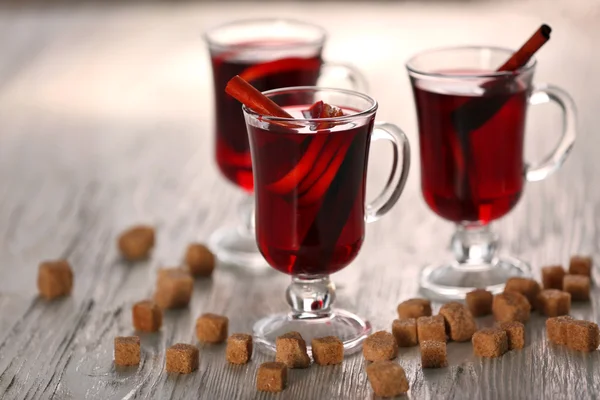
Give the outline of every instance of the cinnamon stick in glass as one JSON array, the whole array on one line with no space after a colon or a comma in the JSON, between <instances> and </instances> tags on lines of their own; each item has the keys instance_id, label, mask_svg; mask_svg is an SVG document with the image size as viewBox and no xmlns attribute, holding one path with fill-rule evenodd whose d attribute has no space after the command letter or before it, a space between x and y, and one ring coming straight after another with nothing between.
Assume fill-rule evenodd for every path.
<instances>
[{"instance_id":1,"label":"cinnamon stick in glass","mask_svg":"<svg viewBox=\"0 0 600 400\"><path fill-rule=\"evenodd\" d=\"M472 168L472 156L469 141L470 132L477 130L496 114L510 97L500 96L494 99L490 95L484 103L480 97L476 97L457 108L451 115L453 125L457 134L458 143L454 144L457 168L460 172L461 178L458 186L461 198L468 199L473 198L469 176ZM527 64L531 58L550 38L551 28L544 23L507 61L498 68L495 72L516 72ZM512 82L512 77L506 79L494 78L480 86L489 94L505 89L504 84Z\"/></svg>"}]
</instances>

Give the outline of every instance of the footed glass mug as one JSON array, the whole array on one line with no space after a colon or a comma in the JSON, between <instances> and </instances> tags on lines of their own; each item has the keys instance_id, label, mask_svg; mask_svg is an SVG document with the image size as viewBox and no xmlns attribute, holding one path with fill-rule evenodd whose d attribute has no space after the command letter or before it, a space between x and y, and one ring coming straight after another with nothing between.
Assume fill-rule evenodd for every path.
<instances>
[{"instance_id":1,"label":"footed glass mug","mask_svg":"<svg viewBox=\"0 0 600 400\"><path fill-rule=\"evenodd\" d=\"M219 259L231 265L260 269L268 267L257 248L254 233L254 208L252 166L246 126L240 104L224 92L227 82L237 74L261 91L291 86L316 85L319 78L337 76L353 89L366 90L365 80L358 71L349 65L324 63L321 55L326 38L326 32L320 27L304 22L282 19L255 19L230 22L208 31L205 36L210 51L214 83L216 136L215 151L217 164L223 176L235 185L245 190L248 195L240 206L241 222L239 226L230 228L226 227L215 232L208 243Z\"/></svg>"},{"instance_id":2,"label":"footed glass mug","mask_svg":"<svg viewBox=\"0 0 600 400\"><path fill-rule=\"evenodd\" d=\"M315 337L334 335L339 336L348 352L358 348L371 330L371 324L346 310L332 309L336 289L328 276L346 267L357 255L363 243L366 222L375 221L392 208L402 193L409 171L410 153L408 139L396 125L374 122L378 103L368 96L354 91L313 87L296 87L268 91L264 94L291 114L295 119L265 116L243 107L249 134L255 182L256 212L256 236L259 249L272 267L291 276L292 282L288 288L286 298L292 310L288 313L268 316L254 324L254 338L263 348L274 350L276 337L291 331L299 331L308 343ZM391 173L383 191L372 203L365 205L365 193L369 148L371 141L388 140L393 146L393 164ZM318 100L340 107L344 112L344 116L318 119L304 118L302 113Z\"/></svg>"},{"instance_id":3,"label":"footed glass mug","mask_svg":"<svg viewBox=\"0 0 600 400\"><path fill-rule=\"evenodd\" d=\"M545 179L560 167L574 144L576 133L575 105L567 93L561 89L550 85L531 85L536 62L533 58L522 68L513 72L492 72L514 53L509 49L486 47L458 47L427 51L417 55L408 61L407 66L412 85L418 118L421 164L421 186L425 201L436 214L456 224L456 231L451 242L455 259L442 264L428 266L421 272L420 287L430 296L459 299L475 288L484 288L493 292L501 292L508 277L530 275L529 264L515 258L497 255L498 238L490 228L490 223L510 212L520 199L525 182ZM550 101L557 103L563 112L564 120L561 139L550 155L537 165L528 165L523 160L524 131L528 104L538 104Z\"/></svg>"}]
</instances>

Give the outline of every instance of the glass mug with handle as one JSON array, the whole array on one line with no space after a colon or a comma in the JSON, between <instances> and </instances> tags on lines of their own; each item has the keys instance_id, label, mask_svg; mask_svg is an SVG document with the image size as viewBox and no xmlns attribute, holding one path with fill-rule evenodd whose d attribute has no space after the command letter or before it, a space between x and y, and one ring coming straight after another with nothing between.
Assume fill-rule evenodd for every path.
<instances>
[{"instance_id":1,"label":"glass mug with handle","mask_svg":"<svg viewBox=\"0 0 600 400\"><path fill-rule=\"evenodd\" d=\"M239 103L225 93L224 89L228 81L237 74L261 91L293 86L315 86L318 80L333 76L342 76L342 80L353 89L366 91L366 81L353 66L337 63L325 63L321 57L326 38L326 31L318 26L303 22L285 19L253 19L230 22L210 30L205 35L211 57L214 86L216 115L215 148L216 161L222 175L235 185L243 189L248 195L240 206L241 224L233 228L225 227L215 232L208 243L219 259L229 264L261 270L268 267L257 248L254 233L254 202L252 194L254 188L251 157L244 117Z\"/></svg>"},{"instance_id":2,"label":"glass mug with handle","mask_svg":"<svg viewBox=\"0 0 600 400\"><path fill-rule=\"evenodd\" d=\"M358 349L371 330L371 324L350 312L331 308L336 293L328 275L347 267L357 255L363 243L365 232L365 222L373 222L390 210L400 197L408 175L410 162L410 147L405 135L396 125L374 122L378 103L368 96L355 91L314 87L280 88L263 93L282 107L295 119L264 116L244 107L252 154L256 204L256 235L258 246L268 263L279 271L291 275L292 282L288 288L286 298L292 310L288 313L267 316L254 325L255 340L262 348L274 350L276 337L291 331L300 332L308 344L312 338L334 335L340 337L348 354ZM393 146L393 166L384 190L372 203L366 204L365 195L368 158L370 143L377 140L387 140ZM306 110L319 100L344 110L344 115L330 118L307 118Z\"/></svg>"},{"instance_id":3,"label":"glass mug with handle","mask_svg":"<svg viewBox=\"0 0 600 400\"><path fill-rule=\"evenodd\" d=\"M554 85L532 85L536 61L532 58L523 68L510 72L495 72L496 68L513 55L513 50L491 47L455 47L426 51L413 57L406 65L412 84L418 119L421 162L421 184L423 196L427 204L436 214L456 224L456 231L451 242L455 259L440 265L432 265L423 269L420 279L420 286L426 293L437 297L459 299L475 288L482 288L495 292L501 291L507 279L513 276L526 276L530 274L529 264L515 257L497 255L498 237L490 230L490 223L509 213L520 199L525 182L543 180L557 170L563 163L574 143L576 134L575 104L567 93ZM553 101L562 109L564 120L561 139L555 149L539 165L527 165L523 159L525 124L528 104L539 104Z\"/></svg>"}]
</instances>

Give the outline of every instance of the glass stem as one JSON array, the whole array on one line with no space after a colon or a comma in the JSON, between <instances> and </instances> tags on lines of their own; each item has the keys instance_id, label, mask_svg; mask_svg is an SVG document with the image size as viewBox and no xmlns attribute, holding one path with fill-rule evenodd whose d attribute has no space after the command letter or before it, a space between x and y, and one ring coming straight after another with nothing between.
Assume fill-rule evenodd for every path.
<instances>
[{"instance_id":1,"label":"glass stem","mask_svg":"<svg viewBox=\"0 0 600 400\"><path fill-rule=\"evenodd\" d=\"M302 275L292 276L292 282L289 286L286 293L286 297L289 304L292 308L292 317L301 319L312 318L320 318L329 316L331 313L331 305L335 299L335 287L328 275L312 275L308 276Z\"/></svg>"},{"instance_id":2,"label":"glass stem","mask_svg":"<svg viewBox=\"0 0 600 400\"><path fill-rule=\"evenodd\" d=\"M492 231L489 224L469 223L457 224L457 228L452 238L451 245L454 255L461 266L488 264L494 259L498 245L498 235Z\"/></svg>"},{"instance_id":3,"label":"glass stem","mask_svg":"<svg viewBox=\"0 0 600 400\"><path fill-rule=\"evenodd\" d=\"M255 198L253 194L250 194L245 196L238 206L238 213L241 223L238 227L240 234L247 237L253 237L255 233Z\"/></svg>"}]
</instances>

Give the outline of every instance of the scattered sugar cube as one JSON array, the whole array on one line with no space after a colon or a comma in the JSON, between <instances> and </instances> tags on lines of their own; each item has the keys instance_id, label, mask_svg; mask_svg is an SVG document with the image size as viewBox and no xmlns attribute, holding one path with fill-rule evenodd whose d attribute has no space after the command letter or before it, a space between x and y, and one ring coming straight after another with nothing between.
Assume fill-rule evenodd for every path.
<instances>
[{"instance_id":1,"label":"scattered sugar cube","mask_svg":"<svg viewBox=\"0 0 600 400\"><path fill-rule=\"evenodd\" d=\"M481 289L476 289L466 294L466 303L473 316L477 317L484 316L491 314L492 308L493 294L487 290Z\"/></svg>"},{"instance_id":2,"label":"scattered sugar cube","mask_svg":"<svg viewBox=\"0 0 600 400\"><path fill-rule=\"evenodd\" d=\"M59 260L55 261L49 261L43 262L39 265L37 283L38 289L41 296L48 300L68 295L71 293L73 285L73 274L70 264L65 260Z\"/></svg>"},{"instance_id":3,"label":"scattered sugar cube","mask_svg":"<svg viewBox=\"0 0 600 400\"><path fill-rule=\"evenodd\" d=\"M449 336L453 341L462 342L470 340L477 329L476 321L470 311L463 304L456 302L450 302L443 305L438 313L444 317L445 323L449 328Z\"/></svg>"},{"instance_id":4,"label":"scattered sugar cube","mask_svg":"<svg viewBox=\"0 0 600 400\"><path fill-rule=\"evenodd\" d=\"M173 373L188 374L198 369L199 363L199 349L195 346L188 344L179 343L169 347L166 351L166 371Z\"/></svg>"},{"instance_id":5,"label":"scattered sugar cube","mask_svg":"<svg viewBox=\"0 0 600 400\"><path fill-rule=\"evenodd\" d=\"M306 344L300 333L293 331L276 338L276 361L284 364L289 368L306 368L310 366L310 359L307 352Z\"/></svg>"},{"instance_id":6,"label":"scattered sugar cube","mask_svg":"<svg viewBox=\"0 0 600 400\"><path fill-rule=\"evenodd\" d=\"M569 270L569 274L576 275L583 275L589 277L591 277L592 268L593 264L591 257L578 256L574 256L570 258Z\"/></svg>"},{"instance_id":7,"label":"scattered sugar cube","mask_svg":"<svg viewBox=\"0 0 600 400\"><path fill-rule=\"evenodd\" d=\"M417 326L416 319L412 318L407 318L405 319L397 319L393 321L392 326L392 333L394 336L399 347L410 347L418 345Z\"/></svg>"},{"instance_id":8,"label":"scattered sugar cube","mask_svg":"<svg viewBox=\"0 0 600 400\"><path fill-rule=\"evenodd\" d=\"M227 339L228 333L228 323L229 321L227 317L210 313L204 313L196 321L196 333L197 337L200 342L215 344L222 343Z\"/></svg>"},{"instance_id":9,"label":"scattered sugar cube","mask_svg":"<svg viewBox=\"0 0 600 400\"><path fill-rule=\"evenodd\" d=\"M367 337L363 345L363 355L367 361L375 361L390 360L396 358L398 353L398 345L395 338L391 333L384 331L378 331Z\"/></svg>"},{"instance_id":10,"label":"scattered sugar cube","mask_svg":"<svg viewBox=\"0 0 600 400\"><path fill-rule=\"evenodd\" d=\"M154 301L163 309L170 309L187 307L191 298L193 290L193 279L188 272L180 268L163 268L158 271L156 290L154 297Z\"/></svg>"},{"instance_id":11,"label":"scattered sugar cube","mask_svg":"<svg viewBox=\"0 0 600 400\"><path fill-rule=\"evenodd\" d=\"M562 289L562 284L565 271L561 265L554 265L541 268L542 277L542 281L544 289Z\"/></svg>"},{"instance_id":12,"label":"scattered sugar cube","mask_svg":"<svg viewBox=\"0 0 600 400\"><path fill-rule=\"evenodd\" d=\"M337 336L326 336L328 337L316 338L311 341L312 353L315 363L319 365L331 365L342 364L344 357L344 350L343 343Z\"/></svg>"},{"instance_id":13,"label":"scattered sugar cube","mask_svg":"<svg viewBox=\"0 0 600 400\"><path fill-rule=\"evenodd\" d=\"M116 365L125 366L129 366L138 365L140 361L140 341L139 337L135 336L129 337L115 337L114 342L114 361Z\"/></svg>"},{"instance_id":14,"label":"scattered sugar cube","mask_svg":"<svg viewBox=\"0 0 600 400\"><path fill-rule=\"evenodd\" d=\"M385 360L375 362L367 366L366 369L367 377L376 396L387 397L394 397L405 393L409 390L409 386L404 369L398 364L391 361Z\"/></svg>"},{"instance_id":15,"label":"scattered sugar cube","mask_svg":"<svg viewBox=\"0 0 600 400\"><path fill-rule=\"evenodd\" d=\"M575 351L588 352L596 350L600 343L600 333L598 325L592 322L580 320L569 320L566 322L567 326L567 347Z\"/></svg>"},{"instance_id":16,"label":"scattered sugar cube","mask_svg":"<svg viewBox=\"0 0 600 400\"><path fill-rule=\"evenodd\" d=\"M118 239L118 247L122 256L128 261L137 261L146 259L148 256L155 243L155 233L153 227L142 225L134 226L128 229L121 234Z\"/></svg>"},{"instance_id":17,"label":"scattered sugar cube","mask_svg":"<svg viewBox=\"0 0 600 400\"><path fill-rule=\"evenodd\" d=\"M257 390L267 392L280 392L284 390L287 384L287 369L285 364L280 362L266 362L261 364L258 370L256 380L256 386Z\"/></svg>"},{"instance_id":18,"label":"scattered sugar cube","mask_svg":"<svg viewBox=\"0 0 600 400\"><path fill-rule=\"evenodd\" d=\"M425 340L420 342L420 347L422 368L442 368L448 366L447 357L447 352L446 345L445 341Z\"/></svg>"},{"instance_id":19,"label":"scattered sugar cube","mask_svg":"<svg viewBox=\"0 0 600 400\"><path fill-rule=\"evenodd\" d=\"M252 355L253 349L253 340L251 335L245 334L237 333L232 335L227 339L226 354L226 358L229 363L236 364L246 364L250 359Z\"/></svg>"},{"instance_id":20,"label":"scattered sugar cube","mask_svg":"<svg viewBox=\"0 0 600 400\"><path fill-rule=\"evenodd\" d=\"M524 323L528 321L530 317L530 304L526 297L517 292L504 292L494 296L492 307L494 318L497 322L501 322L518 321Z\"/></svg>"},{"instance_id":21,"label":"scattered sugar cube","mask_svg":"<svg viewBox=\"0 0 600 400\"><path fill-rule=\"evenodd\" d=\"M589 300L590 296L590 279L588 276L580 275L569 275L564 276L563 283L563 291L570 293L572 301L585 301Z\"/></svg>"},{"instance_id":22,"label":"scattered sugar cube","mask_svg":"<svg viewBox=\"0 0 600 400\"><path fill-rule=\"evenodd\" d=\"M571 295L568 293L560 290L552 289L547 289L540 292L538 296L538 302L541 313L549 317L554 317L569 314L571 303Z\"/></svg>"},{"instance_id":23,"label":"scattered sugar cube","mask_svg":"<svg viewBox=\"0 0 600 400\"><path fill-rule=\"evenodd\" d=\"M432 317L421 317L417 319L417 334L419 342L429 340L446 342L446 338L445 323L444 317L440 315L437 315Z\"/></svg>"},{"instance_id":24,"label":"scattered sugar cube","mask_svg":"<svg viewBox=\"0 0 600 400\"><path fill-rule=\"evenodd\" d=\"M518 292L524 295L527 299L531 305L531 309L535 309L536 307L537 296L541 290L539 283L533 279L526 278L520 277L513 277L508 279L506 283L504 291L513 291Z\"/></svg>"},{"instance_id":25,"label":"scattered sugar cube","mask_svg":"<svg viewBox=\"0 0 600 400\"><path fill-rule=\"evenodd\" d=\"M524 326L521 322L515 321L505 322L498 325L499 328L505 331L508 339L508 350L523 349L525 344L525 330Z\"/></svg>"},{"instance_id":26,"label":"scattered sugar cube","mask_svg":"<svg viewBox=\"0 0 600 400\"><path fill-rule=\"evenodd\" d=\"M551 317L546 320L546 327L547 337L550 342L559 345L567 345L567 331L568 323L574 319L569 316L560 316L558 317Z\"/></svg>"},{"instance_id":27,"label":"scattered sugar cube","mask_svg":"<svg viewBox=\"0 0 600 400\"><path fill-rule=\"evenodd\" d=\"M475 332L472 338L473 349L475 354L481 357L493 358L501 356L508 351L508 339L507 334L504 330L495 328L485 328Z\"/></svg>"},{"instance_id":28,"label":"scattered sugar cube","mask_svg":"<svg viewBox=\"0 0 600 400\"><path fill-rule=\"evenodd\" d=\"M157 304L150 300L144 300L134 304L132 308L132 319L134 328L139 331L146 332L156 332L162 327L162 311Z\"/></svg>"},{"instance_id":29,"label":"scattered sugar cube","mask_svg":"<svg viewBox=\"0 0 600 400\"><path fill-rule=\"evenodd\" d=\"M428 299L420 298L413 298L403 302L398 305L397 310L399 318L417 318L423 316L432 316L431 304Z\"/></svg>"},{"instance_id":30,"label":"scattered sugar cube","mask_svg":"<svg viewBox=\"0 0 600 400\"><path fill-rule=\"evenodd\" d=\"M193 276L204 277L208 277L212 275L215 265L215 256L205 245L198 243L193 243L188 246L185 257L185 263Z\"/></svg>"}]
</instances>

